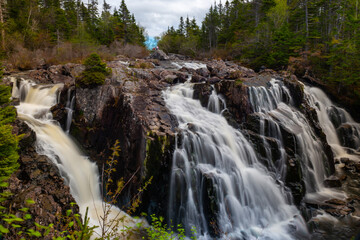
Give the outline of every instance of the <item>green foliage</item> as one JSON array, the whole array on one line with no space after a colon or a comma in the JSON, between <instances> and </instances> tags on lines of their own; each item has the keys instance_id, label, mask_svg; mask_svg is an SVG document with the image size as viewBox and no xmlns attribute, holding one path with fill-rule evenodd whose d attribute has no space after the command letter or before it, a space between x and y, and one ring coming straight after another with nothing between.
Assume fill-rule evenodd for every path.
<instances>
[{"instance_id":1,"label":"green foliage","mask_svg":"<svg viewBox=\"0 0 360 240\"><path fill-rule=\"evenodd\" d=\"M158 217L154 214L150 216L151 218L151 227L146 228L147 235L148 233L147 239L154 240L173 240L177 239L182 240L186 239L185 232L185 231L180 224L176 226L176 228L174 226L166 226L168 225L164 223L164 218L162 217ZM191 229L192 235L191 239L195 240L196 231L195 227ZM177 231L173 231L172 229L177 229L175 230ZM146 214L143 215L146 216ZM145 239L145 237L142 238Z\"/></svg>"},{"instance_id":2,"label":"green foliage","mask_svg":"<svg viewBox=\"0 0 360 240\"><path fill-rule=\"evenodd\" d=\"M12 127L9 125L0 125L0 177L8 177L20 166L17 162L19 156L17 152L18 148L18 138L12 134Z\"/></svg>"},{"instance_id":3,"label":"green foliage","mask_svg":"<svg viewBox=\"0 0 360 240\"><path fill-rule=\"evenodd\" d=\"M107 76L111 73L111 69L106 67L106 63L102 62L102 61L99 55L94 53L89 56L84 62L85 67L85 71L76 79L77 86L78 85L82 87L95 87L104 84L106 76Z\"/></svg>"},{"instance_id":4,"label":"green foliage","mask_svg":"<svg viewBox=\"0 0 360 240\"><path fill-rule=\"evenodd\" d=\"M16 171L19 166L17 161L19 157L17 150L18 150L18 144L19 138L12 134L13 127L8 124L12 123L15 119L16 113L15 109L11 106L6 106L10 101L11 91L10 93L11 88L1 84L0 81L0 107L1 105L0 114L0 178L8 178L15 171Z\"/></svg>"}]
</instances>

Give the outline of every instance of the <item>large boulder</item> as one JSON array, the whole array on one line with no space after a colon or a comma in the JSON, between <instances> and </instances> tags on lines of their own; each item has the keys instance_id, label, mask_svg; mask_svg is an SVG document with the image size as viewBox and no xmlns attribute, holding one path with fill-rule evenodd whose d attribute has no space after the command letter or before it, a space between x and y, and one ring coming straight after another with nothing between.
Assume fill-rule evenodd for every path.
<instances>
[{"instance_id":1,"label":"large boulder","mask_svg":"<svg viewBox=\"0 0 360 240\"><path fill-rule=\"evenodd\" d=\"M156 50L152 52L150 56L151 59L157 59L162 61L165 60L169 60L169 58L166 54L166 53L161 50Z\"/></svg>"}]
</instances>

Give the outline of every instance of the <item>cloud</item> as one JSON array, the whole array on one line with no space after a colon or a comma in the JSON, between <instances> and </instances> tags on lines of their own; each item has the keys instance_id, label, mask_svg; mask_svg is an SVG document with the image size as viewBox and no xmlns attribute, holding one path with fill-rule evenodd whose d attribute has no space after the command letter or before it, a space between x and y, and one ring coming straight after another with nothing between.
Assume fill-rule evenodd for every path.
<instances>
[{"instance_id":1,"label":"cloud","mask_svg":"<svg viewBox=\"0 0 360 240\"><path fill-rule=\"evenodd\" d=\"M126 3L130 12L134 14L137 21L141 26L145 27L147 33L151 36L159 36L170 26L178 27L180 16L187 17L191 18L195 17L199 25L213 2L212 0L125 0ZM114 7L119 8L121 0L107 0L107 3ZM99 1L101 5L103 1Z\"/></svg>"}]
</instances>

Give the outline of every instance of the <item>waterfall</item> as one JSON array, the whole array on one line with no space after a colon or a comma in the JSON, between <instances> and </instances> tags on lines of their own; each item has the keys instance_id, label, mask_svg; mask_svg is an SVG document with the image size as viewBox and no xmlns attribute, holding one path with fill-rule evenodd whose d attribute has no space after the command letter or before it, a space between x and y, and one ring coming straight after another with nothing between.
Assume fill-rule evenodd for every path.
<instances>
[{"instance_id":1,"label":"waterfall","mask_svg":"<svg viewBox=\"0 0 360 240\"><path fill-rule=\"evenodd\" d=\"M284 190L271 175L267 169L258 159L251 145L241 132L230 126L221 114L221 106L219 97L213 92L209 105L210 110L202 107L199 101L193 99L193 92L192 85L189 82L172 87L163 93L167 108L177 117L181 132L177 139L178 143L174 153L170 187L169 212L169 218L175 226L180 223L184 226L187 233L191 233L191 227L196 228L198 239L211 239L214 235L224 239L307 239L307 232L304 222L297 209L291 202Z\"/></svg>"},{"instance_id":2,"label":"waterfall","mask_svg":"<svg viewBox=\"0 0 360 240\"><path fill-rule=\"evenodd\" d=\"M350 153L358 152L358 155L360 155L360 124L355 122L347 111L334 105L324 92L318 88L310 87L305 87L305 91L309 105L316 109L319 122L327 138L327 140L333 151L336 158L340 159L345 158L355 159L359 160L359 156L355 156L349 153L349 149L353 149ZM341 129L342 130L347 131L341 134ZM340 138L346 138L344 137L348 138L343 140Z\"/></svg>"},{"instance_id":3,"label":"waterfall","mask_svg":"<svg viewBox=\"0 0 360 240\"><path fill-rule=\"evenodd\" d=\"M58 168L65 181L70 187L70 191L80 208L80 212L84 218L87 207L91 226L100 226L103 223L101 219L104 217L104 212L105 206L112 207L103 226L106 230L114 227L114 219L125 219L120 221L119 231L136 226L137 221L133 219L116 207L108 205L102 201L100 190L99 174L96 164L91 162L77 147L68 135L60 128L59 124L52 119L50 108L57 103L57 94L63 86L62 84L50 85L36 85L28 81L21 81L20 88L16 91L18 95L12 97L20 97L21 102L17 109L19 118L23 120L33 129L36 134L36 148L38 153L47 156ZM99 227L95 229L97 234L102 233Z\"/></svg>"},{"instance_id":4,"label":"waterfall","mask_svg":"<svg viewBox=\"0 0 360 240\"><path fill-rule=\"evenodd\" d=\"M70 88L68 91L67 96L66 108L67 112L67 116L65 128L65 131L68 135L70 130L72 119L73 113L75 102L75 96L72 96L73 89Z\"/></svg>"}]
</instances>

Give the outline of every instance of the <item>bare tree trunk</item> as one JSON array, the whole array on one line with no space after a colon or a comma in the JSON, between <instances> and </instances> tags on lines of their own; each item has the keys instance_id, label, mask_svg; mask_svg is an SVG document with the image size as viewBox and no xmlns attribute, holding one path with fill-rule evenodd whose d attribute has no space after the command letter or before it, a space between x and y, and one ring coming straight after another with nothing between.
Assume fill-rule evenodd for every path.
<instances>
[{"instance_id":1,"label":"bare tree trunk","mask_svg":"<svg viewBox=\"0 0 360 240\"><path fill-rule=\"evenodd\" d=\"M5 35L4 22L4 18L3 7L5 7L5 3L4 0L0 0L0 15L1 31L1 42L2 50L5 50Z\"/></svg>"},{"instance_id":2,"label":"bare tree trunk","mask_svg":"<svg viewBox=\"0 0 360 240\"><path fill-rule=\"evenodd\" d=\"M309 49L309 42L308 44L309 36L309 21L308 4L308 0L306 0L304 1L305 13L305 18L306 30L305 28L306 32L306 36L305 51L306 52L305 56L307 59L307 53Z\"/></svg>"},{"instance_id":3,"label":"bare tree trunk","mask_svg":"<svg viewBox=\"0 0 360 240\"><path fill-rule=\"evenodd\" d=\"M306 31L306 36L307 40L309 36L309 21L308 17L309 19L308 12L308 0L305 0L305 15Z\"/></svg>"}]
</instances>

